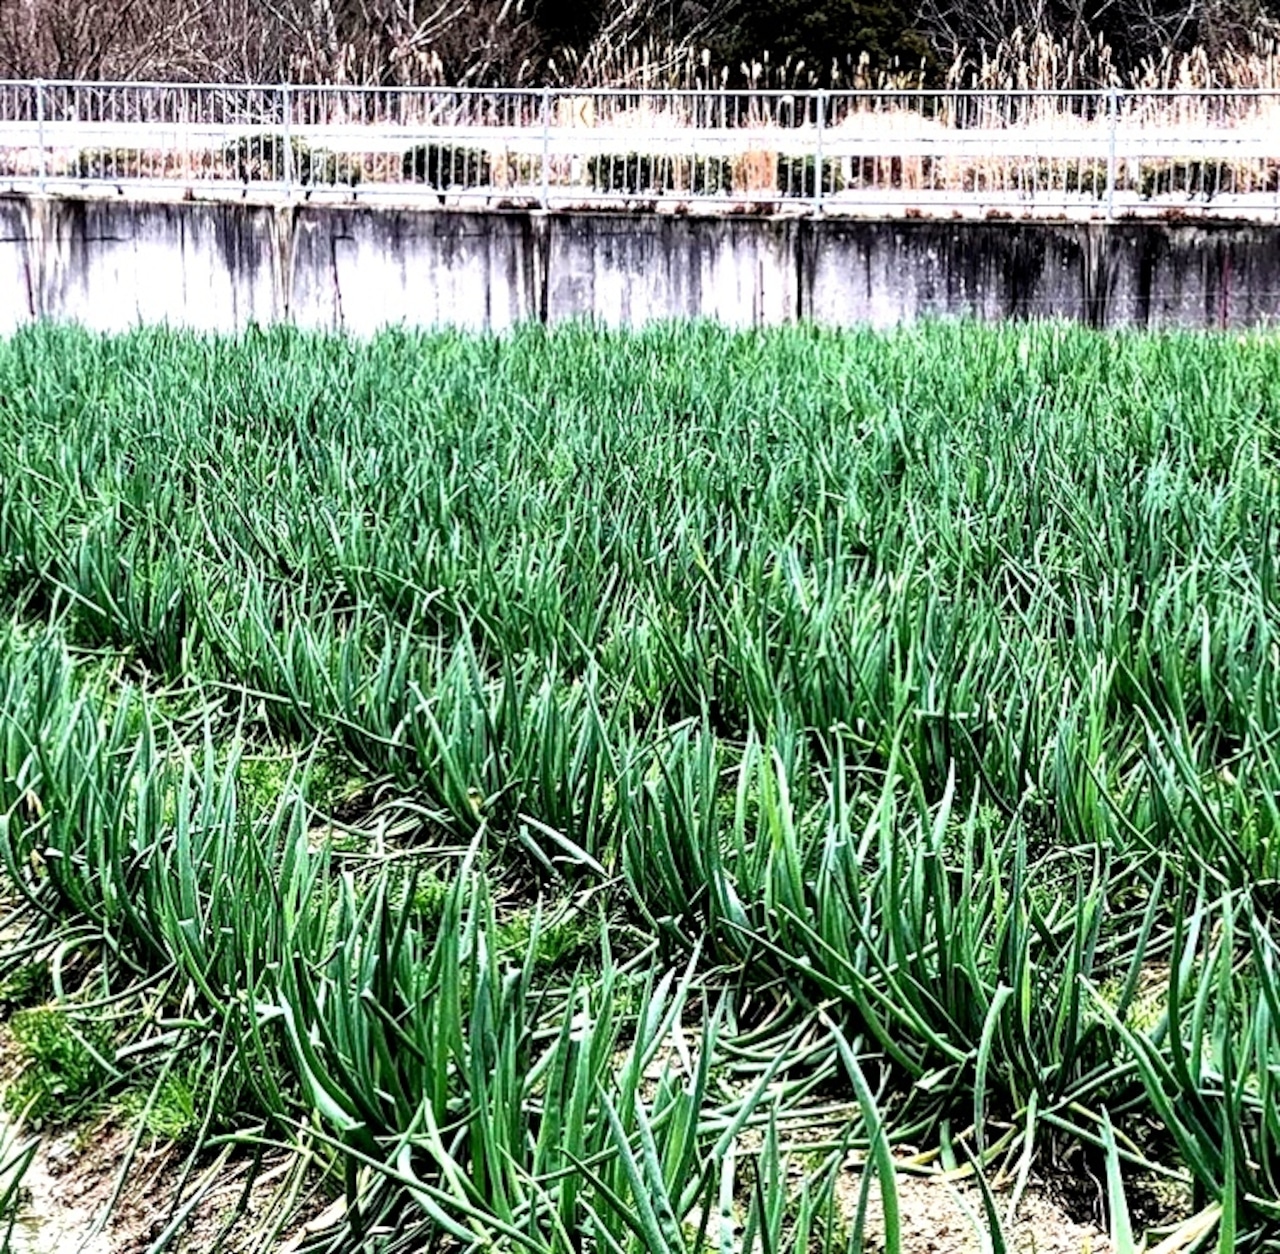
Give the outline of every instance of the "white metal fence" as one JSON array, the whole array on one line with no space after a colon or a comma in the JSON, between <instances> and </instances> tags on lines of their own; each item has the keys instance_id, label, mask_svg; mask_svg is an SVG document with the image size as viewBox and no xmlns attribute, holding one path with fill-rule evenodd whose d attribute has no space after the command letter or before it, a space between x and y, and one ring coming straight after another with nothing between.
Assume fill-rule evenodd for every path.
<instances>
[{"instance_id":1,"label":"white metal fence","mask_svg":"<svg viewBox=\"0 0 1280 1254\"><path fill-rule=\"evenodd\" d=\"M760 211L1039 214L1104 218L1143 212L1280 216L1280 91L777 91L511 90L0 81L0 190L71 190L142 194L148 189L275 198L399 199L551 208L596 205Z\"/></svg>"}]
</instances>

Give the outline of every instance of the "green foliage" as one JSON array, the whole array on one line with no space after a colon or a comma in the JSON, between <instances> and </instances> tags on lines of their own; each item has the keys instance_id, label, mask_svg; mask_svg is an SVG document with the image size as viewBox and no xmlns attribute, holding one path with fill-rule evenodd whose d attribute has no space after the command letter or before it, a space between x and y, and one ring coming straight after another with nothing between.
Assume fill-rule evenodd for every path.
<instances>
[{"instance_id":1,"label":"green foliage","mask_svg":"<svg viewBox=\"0 0 1280 1254\"><path fill-rule=\"evenodd\" d=\"M33 1137L21 1142L9 1129L0 1139L0 1250L10 1251L13 1247L13 1234L26 1200L25 1177L39 1147L39 1140Z\"/></svg>"},{"instance_id":2,"label":"green foliage","mask_svg":"<svg viewBox=\"0 0 1280 1254\"><path fill-rule=\"evenodd\" d=\"M149 1135L162 1141L180 1145L189 1144L200 1128L203 1112L200 1102L201 1094L191 1075L169 1073L161 1080L154 1093L132 1088L124 1094L121 1104L123 1112L129 1118L141 1119Z\"/></svg>"},{"instance_id":3,"label":"green foliage","mask_svg":"<svg viewBox=\"0 0 1280 1254\"><path fill-rule=\"evenodd\" d=\"M259 132L238 137L227 143L222 150L222 159L235 179L249 183L261 181L281 182L287 178L297 183L311 182L311 152L305 141L279 133Z\"/></svg>"},{"instance_id":4,"label":"green foliage","mask_svg":"<svg viewBox=\"0 0 1280 1254\"><path fill-rule=\"evenodd\" d=\"M356 804L369 787L368 781L352 768L350 761L330 752L322 752L305 764L306 792L308 798L322 814L327 814Z\"/></svg>"},{"instance_id":5,"label":"green foliage","mask_svg":"<svg viewBox=\"0 0 1280 1254\"><path fill-rule=\"evenodd\" d=\"M438 926L444 915L450 892L450 884L432 872L428 871L417 877L414 884L414 891L409 904L421 927L426 931Z\"/></svg>"},{"instance_id":6,"label":"green foliage","mask_svg":"<svg viewBox=\"0 0 1280 1254\"><path fill-rule=\"evenodd\" d=\"M1107 165L1104 161L1092 160L1068 164L1062 171L1062 188L1069 193L1081 193L1099 198L1106 194L1108 175ZM1051 187L1055 186L1055 172L1051 169L1044 172L1039 182L1041 186Z\"/></svg>"},{"instance_id":7,"label":"green foliage","mask_svg":"<svg viewBox=\"0 0 1280 1254\"><path fill-rule=\"evenodd\" d=\"M744 0L734 8L734 18L721 37L724 57L732 65L762 61L767 55L774 65L802 61L823 85L834 62L842 65L865 54L874 68L888 70L897 65L909 71L934 71L938 66L937 53L919 29L917 9L896 0L818 0L817 4L802 0Z\"/></svg>"},{"instance_id":8,"label":"green foliage","mask_svg":"<svg viewBox=\"0 0 1280 1254\"><path fill-rule=\"evenodd\" d=\"M491 166L489 154L481 149L432 143L416 146L405 153L402 159L402 176L407 181L424 183L440 191L456 188L487 188L491 182Z\"/></svg>"},{"instance_id":9,"label":"green foliage","mask_svg":"<svg viewBox=\"0 0 1280 1254\"><path fill-rule=\"evenodd\" d=\"M816 159L811 156L799 157L782 155L778 158L777 185L784 195L796 197L812 196L816 194ZM844 190L845 182L839 163L825 159L822 163L822 193L827 196Z\"/></svg>"},{"instance_id":10,"label":"green foliage","mask_svg":"<svg viewBox=\"0 0 1280 1254\"><path fill-rule=\"evenodd\" d=\"M4 1105L11 1114L24 1116L31 1124L55 1123L71 1118L94 1096L103 1077L102 1067L86 1038L83 1025L74 1024L67 1012L52 1006L42 1006L16 1012L9 1021L9 1030L17 1047L22 1068L18 1076L5 1088Z\"/></svg>"},{"instance_id":11,"label":"green foliage","mask_svg":"<svg viewBox=\"0 0 1280 1254\"><path fill-rule=\"evenodd\" d=\"M292 777L298 766L290 756L261 755L243 756L238 759L238 796L240 806L251 823L272 812L287 794Z\"/></svg>"},{"instance_id":12,"label":"green foliage","mask_svg":"<svg viewBox=\"0 0 1280 1254\"><path fill-rule=\"evenodd\" d=\"M523 960L530 955L536 971L541 971L562 964L568 967L581 960L590 960L598 951L601 930L599 918L584 914L569 903L564 903L544 913L541 909L519 909L505 914L495 936L500 955L510 960Z\"/></svg>"},{"instance_id":13,"label":"green foliage","mask_svg":"<svg viewBox=\"0 0 1280 1254\"><path fill-rule=\"evenodd\" d=\"M587 158L586 178L590 191L600 193L622 193L639 196L688 192L695 195L728 195L733 191L732 162L722 158L695 158L660 156L633 152L601 154Z\"/></svg>"},{"instance_id":14,"label":"green foliage","mask_svg":"<svg viewBox=\"0 0 1280 1254\"><path fill-rule=\"evenodd\" d=\"M151 1131L200 1145L208 1111L244 1110L253 1127L311 1130L345 1180L350 1244L383 1224L413 1241L494 1239L565 1254L579 1241L622 1251L813 1243L859 1222L831 1209L838 1155L799 1164L789 1123L815 1089L846 1099L842 1128L889 1190L900 1138L1000 1173L1070 1139L1105 1157L1118 1228L1130 1171L1155 1144L1203 1193L1223 1240L1261 1250L1277 1214L1275 881L1280 877L1280 701L1277 694L1280 348L1267 336L1103 335L1052 325L837 334L808 327L735 334L699 324L616 334L576 326L491 337L388 333L364 344L279 330L224 340L145 330L115 339L34 326L0 344L0 548L29 623L0 634L0 867L22 903L30 953L71 932L99 943L104 986L164 980L165 1014L201 1039L201 1071L145 1066ZM95 1085L66 1020L28 1071L64 1106ZM326 840L315 811L340 810L357 830Z\"/></svg>"},{"instance_id":15,"label":"green foliage","mask_svg":"<svg viewBox=\"0 0 1280 1254\"><path fill-rule=\"evenodd\" d=\"M316 187L331 186L357 187L365 178L364 162L359 156L325 150L315 150L310 153L307 166L309 181Z\"/></svg>"},{"instance_id":16,"label":"green foliage","mask_svg":"<svg viewBox=\"0 0 1280 1254\"><path fill-rule=\"evenodd\" d=\"M0 1005L11 1010L30 1008L47 999L51 991L49 970L47 962L31 960L16 963L0 984Z\"/></svg>"},{"instance_id":17,"label":"green foliage","mask_svg":"<svg viewBox=\"0 0 1280 1254\"><path fill-rule=\"evenodd\" d=\"M68 166L67 173L83 179L110 178L126 179L153 176L153 168L156 163L155 156L142 149L120 148L81 149Z\"/></svg>"},{"instance_id":18,"label":"green foliage","mask_svg":"<svg viewBox=\"0 0 1280 1254\"><path fill-rule=\"evenodd\" d=\"M1280 167L1269 163L1262 173L1248 167L1224 161L1171 160L1146 162L1142 167L1138 190L1143 199L1170 197L1207 200L1219 195L1229 195L1240 191L1273 192L1280 187Z\"/></svg>"}]
</instances>

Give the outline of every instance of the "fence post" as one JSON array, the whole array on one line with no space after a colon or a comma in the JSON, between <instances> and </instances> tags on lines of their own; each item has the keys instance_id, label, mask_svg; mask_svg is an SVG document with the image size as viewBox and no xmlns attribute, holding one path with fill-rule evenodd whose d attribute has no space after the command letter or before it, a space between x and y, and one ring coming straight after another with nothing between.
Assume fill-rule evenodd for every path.
<instances>
[{"instance_id":1,"label":"fence post","mask_svg":"<svg viewBox=\"0 0 1280 1254\"><path fill-rule=\"evenodd\" d=\"M283 110L283 140L284 144L283 165L284 190L286 202L292 201L293 167L291 88L287 83L281 87Z\"/></svg>"},{"instance_id":2,"label":"fence post","mask_svg":"<svg viewBox=\"0 0 1280 1254\"><path fill-rule=\"evenodd\" d=\"M36 102L37 137L38 149L38 190L42 194L46 191L47 164L47 156L45 134L45 83L43 79L36 79L34 83Z\"/></svg>"},{"instance_id":3,"label":"fence post","mask_svg":"<svg viewBox=\"0 0 1280 1254\"><path fill-rule=\"evenodd\" d=\"M541 108L542 142L540 179L541 185L540 201L543 212L549 208L549 162L551 89L545 86L542 90Z\"/></svg>"},{"instance_id":4,"label":"fence post","mask_svg":"<svg viewBox=\"0 0 1280 1254\"><path fill-rule=\"evenodd\" d=\"M816 126L814 206L816 213L821 213L823 196L824 174L823 139L825 121L826 91L820 88L816 91Z\"/></svg>"},{"instance_id":5,"label":"fence post","mask_svg":"<svg viewBox=\"0 0 1280 1254\"><path fill-rule=\"evenodd\" d=\"M1117 179L1117 135L1119 104L1119 92L1113 85L1108 91L1109 140L1106 191L1106 220L1111 221L1114 216L1114 197Z\"/></svg>"}]
</instances>

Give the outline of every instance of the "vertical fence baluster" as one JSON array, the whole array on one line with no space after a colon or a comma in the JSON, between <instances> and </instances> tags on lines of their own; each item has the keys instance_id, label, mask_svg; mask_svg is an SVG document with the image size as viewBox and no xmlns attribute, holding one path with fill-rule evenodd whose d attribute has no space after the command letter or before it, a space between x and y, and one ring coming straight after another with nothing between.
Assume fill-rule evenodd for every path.
<instances>
[{"instance_id":1,"label":"vertical fence baluster","mask_svg":"<svg viewBox=\"0 0 1280 1254\"><path fill-rule=\"evenodd\" d=\"M44 80L38 79L34 83L36 110L38 157L38 189L43 194L46 189L47 167L47 160L45 136L45 117Z\"/></svg>"},{"instance_id":2,"label":"vertical fence baluster","mask_svg":"<svg viewBox=\"0 0 1280 1254\"><path fill-rule=\"evenodd\" d=\"M1117 177L1117 137L1119 102L1119 93L1113 85L1108 91L1108 120L1109 124L1108 157L1106 189L1106 220L1111 221L1114 217L1114 199Z\"/></svg>"},{"instance_id":3,"label":"vertical fence baluster","mask_svg":"<svg viewBox=\"0 0 1280 1254\"><path fill-rule=\"evenodd\" d=\"M283 169L284 191L286 202L292 200L293 179L294 175L293 166L292 123L292 108L291 89L287 83L281 86L281 100L283 111Z\"/></svg>"},{"instance_id":4,"label":"vertical fence baluster","mask_svg":"<svg viewBox=\"0 0 1280 1254\"><path fill-rule=\"evenodd\" d=\"M551 89L544 87L542 91L541 108L542 135L541 178L541 207L545 212L549 207L549 164Z\"/></svg>"},{"instance_id":5,"label":"vertical fence baluster","mask_svg":"<svg viewBox=\"0 0 1280 1254\"><path fill-rule=\"evenodd\" d=\"M818 88L815 99L816 119L815 170L815 191L814 208L817 213L821 213L823 205L824 183L824 166L823 143L826 108L826 91Z\"/></svg>"}]
</instances>

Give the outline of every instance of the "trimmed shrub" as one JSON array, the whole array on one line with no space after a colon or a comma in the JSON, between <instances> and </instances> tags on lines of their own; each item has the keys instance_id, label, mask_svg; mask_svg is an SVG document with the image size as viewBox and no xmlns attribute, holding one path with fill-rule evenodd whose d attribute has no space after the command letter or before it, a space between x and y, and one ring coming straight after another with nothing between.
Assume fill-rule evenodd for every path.
<instances>
[{"instance_id":1,"label":"trimmed shrub","mask_svg":"<svg viewBox=\"0 0 1280 1254\"><path fill-rule=\"evenodd\" d=\"M914 190L932 186L936 170L934 158L925 155L915 156L855 156L840 159L836 168L841 188ZM991 171L980 167L965 172L961 175L965 190L974 190L990 181Z\"/></svg>"},{"instance_id":2,"label":"trimmed shrub","mask_svg":"<svg viewBox=\"0 0 1280 1254\"><path fill-rule=\"evenodd\" d=\"M459 187L464 188L488 187L491 181L491 169L490 158L484 150L443 144L424 144L410 149L403 157L402 170L404 181L423 183L441 191Z\"/></svg>"},{"instance_id":3,"label":"trimmed shrub","mask_svg":"<svg viewBox=\"0 0 1280 1254\"><path fill-rule=\"evenodd\" d=\"M1173 195L1211 199L1214 195L1250 189L1247 178L1241 181L1247 186L1237 189L1237 168L1225 162L1191 160L1144 163L1141 169L1138 188L1140 196L1144 199Z\"/></svg>"},{"instance_id":4,"label":"trimmed shrub","mask_svg":"<svg viewBox=\"0 0 1280 1254\"><path fill-rule=\"evenodd\" d=\"M1065 189L1069 192L1082 192L1100 198L1106 195L1108 182L1108 172L1107 163L1100 161L1093 161L1082 166L1072 165L1067 167L1065 177Z\"/></svg>"},{"instance_id":5,"label":"trimmed shrub","mask_svg":"<svg viewBox=\"0 0 1280 1254\"><path fill-rule=\"evenodd\" d=\"M591 190L598 193L613 193L637 196L684 192L694 195L729 194L733 184L731 162L721 158L699 158L634 153L600 154L587 160L586 177Z\"/></svg>"},{"instance_id":6,"label":"trimmed shrub","mask_svg":"<svg viewBox=\"0 0 1280 1254\"><path fill-rule=\"evenodd\" d=\"M363 160L359 156L346 153L338 153L326 150L315 150L310 157L310 183L314 186L341 186L354 187L364 181L365 173Z\"/></svg>"},{"instance_id":7,"label":"trimmed shrub","mask_svg":"<svg viewBox=\"0 0 1280 1254\"><path fill-rule=\"evenodd\" d=\"M778 163L778 188L785 197L812 197L815 193L815 172L816 156L781 156ZM838 162L824 157L822 164L822 193L827 196L844 190L845 181Z\"/></svg>"},{"instance_id":8,"label":"trimmed shrub","mask_svg":"<svg viewBox=\"0 0 1280 1254\"><path fill-rule=\"evenodd\" d=\"M305 142L295 137L287 140L282 134L265 133L238 137L224 146L221 156L225 164L238 180L246 183L261 181L283 182L288 172L297 183L308 183L311 177L311 153ZM286 151L290 147L292 151L292 170L287 170Z\"/></svg>"},{"instance_id":9,"label":"trimmed shrub","mask_svg":"<svg viewBox=\"0 0 1280 1254\"><path fill-rule=\"evenodd\" d=\"M66 172L72 176L85 179L104 178L137 178L153 172L145 151L133 148L97 148L80 150L71 161ZM163 153L158 160L163 162Z\"/></svg>"}]
</instances>

